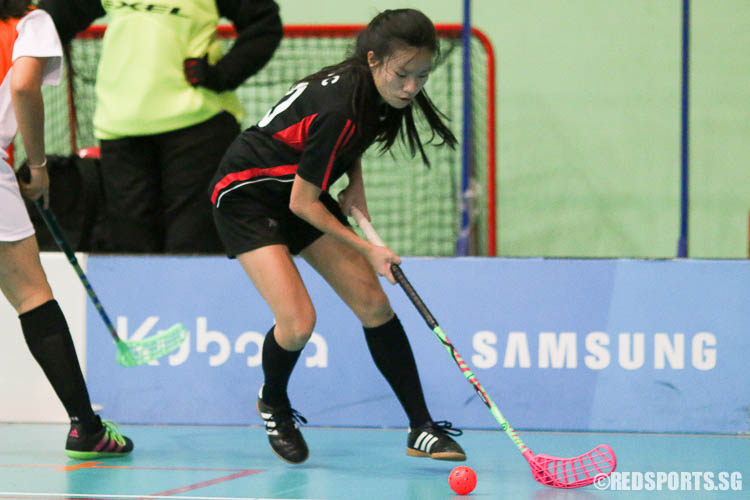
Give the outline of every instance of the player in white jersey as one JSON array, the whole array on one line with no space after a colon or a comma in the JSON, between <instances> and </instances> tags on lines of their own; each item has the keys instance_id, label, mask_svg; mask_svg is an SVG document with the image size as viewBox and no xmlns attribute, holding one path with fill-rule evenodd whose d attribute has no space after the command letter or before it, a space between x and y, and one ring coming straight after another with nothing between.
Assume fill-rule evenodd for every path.
<instances>
[{"instance_id":1,"label":"player in white jersey","mask_svg":"<svg viewBox=\"0 0 750 500\"><path fill-rule=\"evenodd\" d=\"M88 393L65 317L53 295L40 261L38 245L22 196L48 204L49 180L46 165L44 134L44 108L41 85L60 83L62 48L53 23L48 14L31 6L31 0L0 0L0 152L0 289L17 312L26 342L32 354L44 372L71 419L71 425L66 442L66 453L70 458L87 459L126 455L133 449L133 442L121 434L111 422L103 421L92 410ZM11 144L18 130L25 147L30 174L27 182L18 180L5 152Z\"/></svg>"}]
</instances>

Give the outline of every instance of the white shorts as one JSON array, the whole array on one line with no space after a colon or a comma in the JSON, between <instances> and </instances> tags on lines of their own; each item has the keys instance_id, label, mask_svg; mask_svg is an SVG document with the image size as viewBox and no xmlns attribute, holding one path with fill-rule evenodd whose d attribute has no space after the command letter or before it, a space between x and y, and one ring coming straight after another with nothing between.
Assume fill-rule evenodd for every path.
<instances>
[{"instance_id":1,"label":"white shorts","mask_svg":"<svg viewBox=\"0 0 750 500\"><path fill-rule=\"evenodd\" d=\"M34 234L35 232L22 197L16 177L13 168L4 160L0 158L0 241L5 242L10 242L22 240Z\"/></svg>"}]
</instances>

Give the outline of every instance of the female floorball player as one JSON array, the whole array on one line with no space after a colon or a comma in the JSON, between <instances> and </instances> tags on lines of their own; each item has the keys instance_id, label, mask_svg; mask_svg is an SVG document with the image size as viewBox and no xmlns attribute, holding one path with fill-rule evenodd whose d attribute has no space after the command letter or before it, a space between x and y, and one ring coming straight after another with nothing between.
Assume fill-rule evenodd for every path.
<instances>
[{"instance_id":1,"label":"female floorball player","mask_svg":"<svg viewBox=\"0 0 750 500\"><path fill-rule=\"evenodd\" d=\"M32 224L20 194L35 201L42 197L46 206L49 187L44 145L44 110L41 85L60 83L62 48L52 20L46 12L30 8L31 0L0 0L0 129L0 242L0 289L19 315L24 336L31 353L43 370L70 417L71 424L66 443L66 454L72 458L87 459L124 455L133 450L133 441L121 435L110 422L102 421L92 410L90 400L65 317L54 298L40 262L38 247ZM19 129L23 140L30 170L30 180L19 185L12 168L6 161L8 148Z\"/></svg>"},{"instance_id":2,"label":"female floorball player","mask_svg":"<svg viewBox=\"0 0 750 500\"><path fill-rule=\"evenodd\" d=\"M243 132L228 149L213 180L211 194L217 228L229 256L236 257L270 307L277 323L268 331L261 353L264 378L257 404L273 451L289 463L301 463L308 458L308 449L296 423L307 421L292 408L286 391L290 375L315 326L316 312L291 256L299 254L320 273L362 322L368 346L377 366L391 386L410 420L406 454L448 460L466 460L465 452L448 434L461 435L449 422L434 422L428 412L409 341L377 278L376 273L395 283L389 267L401 259L388 248L376 246L358 237L349 227L345 214L355 206L368 217L360 156L375 141L387 151L401 132L415 154L417 148L428 165L413 119L413 106L420 108L432 131L451 147L457 142L422 89L440 47L432 21L415 9L387 10L375 17L357 38L352 55L340 63L323 69L299 82L256 125ZM326 191L344 173L350 180L339 205Z\"/></svg>"}]
</instances>

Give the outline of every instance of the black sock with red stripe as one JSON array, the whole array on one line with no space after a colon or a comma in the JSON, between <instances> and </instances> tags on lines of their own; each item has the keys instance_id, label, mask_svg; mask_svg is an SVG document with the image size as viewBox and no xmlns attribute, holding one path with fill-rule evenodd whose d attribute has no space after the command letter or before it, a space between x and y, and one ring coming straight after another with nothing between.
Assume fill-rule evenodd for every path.
<instances>
[{"instance_id":1,"label":"black sock with red stripe","mask_svg":"<svg viewBox=\"0 0 750 500\"><path fill-rule=\"evenodd\" d=\"M408 338L398 317L394 315L392 319L380 326L371 328L364 327L365 336L371 354L378 368L392 388L408 416L412 428L418 427L431 420L426 404L414 357Z\"/></svg>"}]
</instances>

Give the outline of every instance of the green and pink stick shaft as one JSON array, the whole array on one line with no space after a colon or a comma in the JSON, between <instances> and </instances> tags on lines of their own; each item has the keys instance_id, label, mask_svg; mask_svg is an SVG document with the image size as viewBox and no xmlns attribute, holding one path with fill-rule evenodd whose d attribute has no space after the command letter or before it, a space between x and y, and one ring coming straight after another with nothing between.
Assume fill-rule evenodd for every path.
<instances>
[{"instance_id":1,"label":"green and pink stick shaft","mask_svg":"<svg viewBox=\"0 0 750 500\"><path fill-rule=\"evenodd\" d=\"M541 454L537 456L527 447L484 389L466 362L458 352L398 265L392 263L391 270L394 277L430 328L439 340L506 434L516 446L530 465L535 480L547 486L561 488L575 488L589 485L613 472L616 466L616 457L614 451L606 444L600 445L581 456L570 458L560 458ZM370 243L380 246L386 246L377 234L369 221L358 209L352 207L352 215Z\"/></svg>"}]
</instances>

